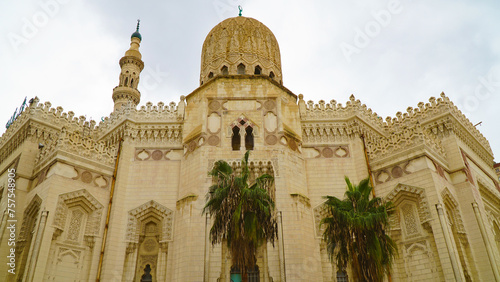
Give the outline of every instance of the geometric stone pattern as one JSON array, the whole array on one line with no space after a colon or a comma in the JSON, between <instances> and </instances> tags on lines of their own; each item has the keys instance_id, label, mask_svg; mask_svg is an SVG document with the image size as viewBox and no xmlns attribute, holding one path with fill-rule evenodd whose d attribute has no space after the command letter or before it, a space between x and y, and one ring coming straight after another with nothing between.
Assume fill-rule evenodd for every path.
<instances>
[{"instance_id":1,"label":"geometric stone pattern","mask_svg":"<svg viewBox=\"0 0 500 282\"><path fill-rule=\"evenodd\" d=\"M83 182L84 183L91 184L96 187L104 188L108 188L111 182L111 181L110 177L102 175L103 174L96 173L80 168L74 167L74 169L77 174L76 176L71 179L75 180L79 180Z\"/></svg>"},{"instance_id":2,"label":"geometric stone pattern","mask_svg":"<svg viewBox=\"0 0 500 282\"><path fill-rule=\"evenodd\" d=\"M379 184L384 183L403 176L411 174L413 172L410 170L408 170L408 166L409 166L411 162L410 161L406 161L385 169L378 170L372 173L376 176L374 178L376 183Z\"/></svg>"},{"instance_id":3,"label":"geometric stone pattern","mask_svg":"<svg viewBox=\"0 0 500 282\"><path fill-rule=\"evenodd\" d=\"M170 160L167 156L168 153L172 151L171 149L142 149L136 148L134 156L136 161L153 161L166 160Z\"/></svg>"},{"instance_id":4,"label":"geometric stone pattern","mask_svg":"<svg viewBox=\"0 0 500 282\"><path fill-rule=\"evenodd\" d=\"M53 226L61 232L65 230L66 220L70 207L80 206L87 214L88 219L85 227L84 228L84 232L85 236L98 236L101 222L101 218L103 206L85 189L75 191L59 195L58 201L54 217ZM77 220L76 218L72 218L71 222L77 224L73 220Z\"/></svg>"},{"instance_id":5,"label":"geometric stone pattern","mask_svg":"<svg viewBox=\"0 0 500 282\"><path fill-rule=\"evenodd\" d=\"M307 148L315 149L318 153L315 158L346 158L350 157L349 146L350 145L340 145L338 146L319 146L311 147L307 146Z\"/></svg>"},{"instance_id":6,"label":"geometric stone pattern","mask_svg":"<svg viewBox=\"0 0 500 282\"><path fill-rule=\"evenodd\" d=\"M207 36L203 44L202 53L200 79L200 84L204 83L215 75L229 75L242 74L237 70L237 66L241 64L245 65L246 69L244 74L254 74L254 70L258 65L261 69L261 75L268 75L273 78L278 82L282 80L281 69L281 61L278 43L272 32L263 24L250 18L242 17L235 17L224 20L212 29ZM227 74L221 71L224 65L227 69Z\"/></svg>"},{"instance_id":7,"label":"geometric stone pattern","mask_svg":"<svg viewBox=\"0 0 500 282\"><path fill-rule=\"evenodd\" d=\"M415 203L417 206L418 217L421 224L427 223L431 219L431 215L424 189L407 185L402 184L398 184L394 189L385 196L385 201L391 201L395 205L396 209L402 201L406 199ZM391 228L395 229L399 228L400 224L400 218L394 213L390 218L391 224ZM412 220L416 222L416 219Z\"/></svg>"}]
</instances>

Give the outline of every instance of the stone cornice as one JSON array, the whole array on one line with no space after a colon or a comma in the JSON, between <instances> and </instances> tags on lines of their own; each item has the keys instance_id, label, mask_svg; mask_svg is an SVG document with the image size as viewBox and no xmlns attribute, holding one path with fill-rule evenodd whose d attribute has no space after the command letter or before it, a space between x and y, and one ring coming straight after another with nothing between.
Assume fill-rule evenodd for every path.
<instances>
[{"instance_id":1,"label":"stone cornice","mask_svg":"<svg viewBox=\"0 0 500 282\"><path fill-rule=\"evenodd\" d=\"M364 121L364 120L355 115L344 119L339 118L328 120L302 121L301 125L302 129L302 139L304 140L304 144L314 144L338 142L345 141L346 138L352 138L357 136L364 135L366 139L375 142L384 136L384 132L380 131Z\"/></svg>"}]
</instances>

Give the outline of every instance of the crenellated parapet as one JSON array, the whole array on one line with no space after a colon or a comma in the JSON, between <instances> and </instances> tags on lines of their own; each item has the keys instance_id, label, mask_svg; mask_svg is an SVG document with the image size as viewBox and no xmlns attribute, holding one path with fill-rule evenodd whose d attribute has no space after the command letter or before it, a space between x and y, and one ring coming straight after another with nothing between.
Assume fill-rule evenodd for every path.
<instances>
[{"instance_id":1,"label":"crenellated parapet","mask_svg":"<svg viewBox=\"0 0 500 282\"><path fill-rule=\"evenodd\" d=\"M354 95L351 95L345 106L332 99L329 103L321 100L316 104L312 101L304 102L302 93L299 96L299 111L302 124L302 131L304 143L312 143L316 144L343 141L356 135L358 136L363 135L368 140L375 141L386 135L386 128L387 126L380 116L379 116L359 100L355 99Z\"/></svg>"},{"instance_id":2,"label":"crenellated parapet","mask_svg":"<svg viewBox=\"0 0 500 282\"><path fill-rule=\"evenodd\" d=\"M493 155L487 140L452 102L442 92L440 98L431 97L428 103L419 102L416 108L408 107L405 113L397 112L395 117L388 117L384 120L352 95L345 106L332 100L329 104L322 100L316 104L311 101L306 103L303 99L303 95L299 95L299 110L301 119L304 144L315 144L339 142L345 141L352 136L360 135L364 136L367 146L367 151L370 159L386 157L398 152L418 146L424 145L445 160L446 156L445 151L441 143L442 137L452 133L477 154L485 163L490 164L493 160Z\"/></svg>"},{"instance_id":3,"label":"crenellated parapet","mask_svg":"<svg viewBox=\"0 0 500 282\"><path fill-rule=\"evenodd\" d=\"M405 130L406 128L415 126L419 123L427 137L432 138L439 139L444 135L452 133L476 153L485 163L490 164L493 162L493 154L488 141L467 118L453 103L444 93L441 93L440 98L430 97L428 103L419 102L416 108L408 107L406 113L397 112L394 118L386 117L387 131L396 133Z\"/></svg>"},{"instance_id":4,"label":"crenellated parapet","mask_svg":"<svg viewBox=\"0 0 500 282\"><path fill-rule=\"evenodd\" d=\"M105 117L96 128L98 139L109 145L117 144L119 140L126 136L130 137L143 143L153 143L158 142L181 145L182 127L184 119L185 101L184 96L181 96L181 100L177 105L174 101L167 105L160 101L156 106L149 102L137 109L132 105L129 104L111 113L109 117Z\"/></svg>"},{"instance_id":5,"label":"crenellated parapet","mask_svg":"<svg viewBox=\"0 0 500 282\"><path fill-rule=\"evenodd\" d=\"M369 108L353 95L351 95L345 106L335 100L331 100L328 104L323 100L321 100L316 104L311 100L306 103L303 99L303 95L299 94L299 107L301 119L304 121L316 121L320 120L343 119L349 118L354 116L358 116L375 127L381 129L385 127L385 124L380 116Z\"/></svg>"},{"instance_id":6,"label":"crenellated parapet","mask_svg":"<svg viewBox=\"0 0 500 282\"><path fill-rule=\"evenodd\" d=\"M81 134L88 136L95 136L95 120L87 121L85 116L76 117L73 111L64 112L62 107L53 108L51 102L39 103L39 100L36 96L30 105L25 109L0 138L0 163L7 159L10 154L28 138L33 142L42 144L45 146L53 142L59 138L59 133L63 127L72 132L81 132Z\"/></svg>"}]
</instances>

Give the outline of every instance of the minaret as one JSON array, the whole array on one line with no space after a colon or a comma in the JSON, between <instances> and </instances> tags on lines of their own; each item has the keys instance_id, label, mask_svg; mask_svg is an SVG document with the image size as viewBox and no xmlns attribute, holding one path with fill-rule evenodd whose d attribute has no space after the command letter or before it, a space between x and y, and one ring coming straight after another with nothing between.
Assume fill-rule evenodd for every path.
<instances>
[{"instance_id":1,"label":"minaret","mask_svg":"<svg viewBox=\"0 0 500 282\"><path fill-rule=\"evenodd\" d=\"M125 56L120 59L120 63L121 71L119 79L119 85L113 89L113 93L112 97L114 102L114 111L118 110L121 106L131 103L134 107L138 105L140 101L140 93L137 88L139 81L140 73L144 67L143 61L141 60L142 56L139 50L140 44L142 37L139 31L139 19L138 22L136 31L131 36L130 49L126 51Z\"/></svg>"}]
</instances>

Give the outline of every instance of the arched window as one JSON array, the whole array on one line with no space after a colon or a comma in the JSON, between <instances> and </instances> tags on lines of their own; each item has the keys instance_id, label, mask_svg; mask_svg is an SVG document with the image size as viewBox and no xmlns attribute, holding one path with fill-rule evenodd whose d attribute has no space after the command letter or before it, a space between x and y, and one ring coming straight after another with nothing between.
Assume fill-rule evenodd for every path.
<instances>
[{"instance_id":1,"label":"arched window","mask_svg":"<svg viewBox=\"0 0 500 282\"><path fill-rule=\"evenodd\" d=\"M229 74L228 71L228 67L227 66L223 66L221 69L222 76L223 75L228 75Z\"/></svg>"},{"instance_id":2,"label":"arched window","mask_svg":"<svg viewBox=\"0 0 500 282\"><path fill-rule=\"evenodd\" d=\"M270 78L273 79L274 79L275 76L273 72L271 71L269 75Z\"/></svg>"},{"instance_id":3,"label":"arched window","mask_svg":"<svg viewBox=\"0 0 500 282\"><path fill-rule=\"evenodd\" d=\"M233 134L232 137L232 150L240 150L241 145L241 141L240 130L238 126L234 126L232 129Z\"/></svg>"},{"instance_id":4,"label":"arched window","mask_svg":"<svg viewBox=\"0 0 500 282\"><path fill-rule=\"evenodd\" d=\"M209 79L213 78L213 72L210 72L208 76Z\"/></svg>"},{"instance_id":5,"label":"arched window","mask_svg":"<svg viewBox=\"0 0 500 282\"><path fill-rule=\"evenodd\" d=\"M253 150L254 146L254 142L253 129L251 126L247 126L245 130L246 131L245 140L245 144L246 150Z\"/></svg>"},{"instance_id":6,"label":"arched window","mask_svg":"<svg viewBox=\"0 0 500 282\"><path fill-rule=\"evenodd\" d=\"M147 264L144 270L144 274L141 277L141 282L152 282L151 268L149 264Z\"/></svg>"},{"instance_id":7,"label":"arched window","mask_svg":"<svg viewBox=\"0 0 500 282\"><path fill-rule=\"evenodd\" d=\"M128 86L128 77L125 78L124 86Z\"/></svg>"},{"instance_id":8,"label":"arched window","mask_svg":"<svg viewBox=\"0 0 500 282\"><path fill-rule=\"evenodd\" d=\"M237 74L245 74L245 65L242 63L240 63L237 67Z\"/></svg>"},{"instance_id":9,"label":"arched window","mask_svg":"<svg viewBox=\"0 0 500 282\"><path fill-rule=\"evenodd\" d=\"M254 74L261 74L262 70L263 69L259 66L256 66L255 69Z\"/></svg>"},{"instance_id":10,"label":"arched window","mask_svg":"<svg viewBox=\"0 0 500 282\"><path fill-rule=\"evenodd\" d=\"M132 78L130 83L130 87L134 87L133 80L133 78Z\"/></svg>"}]
</instances>

